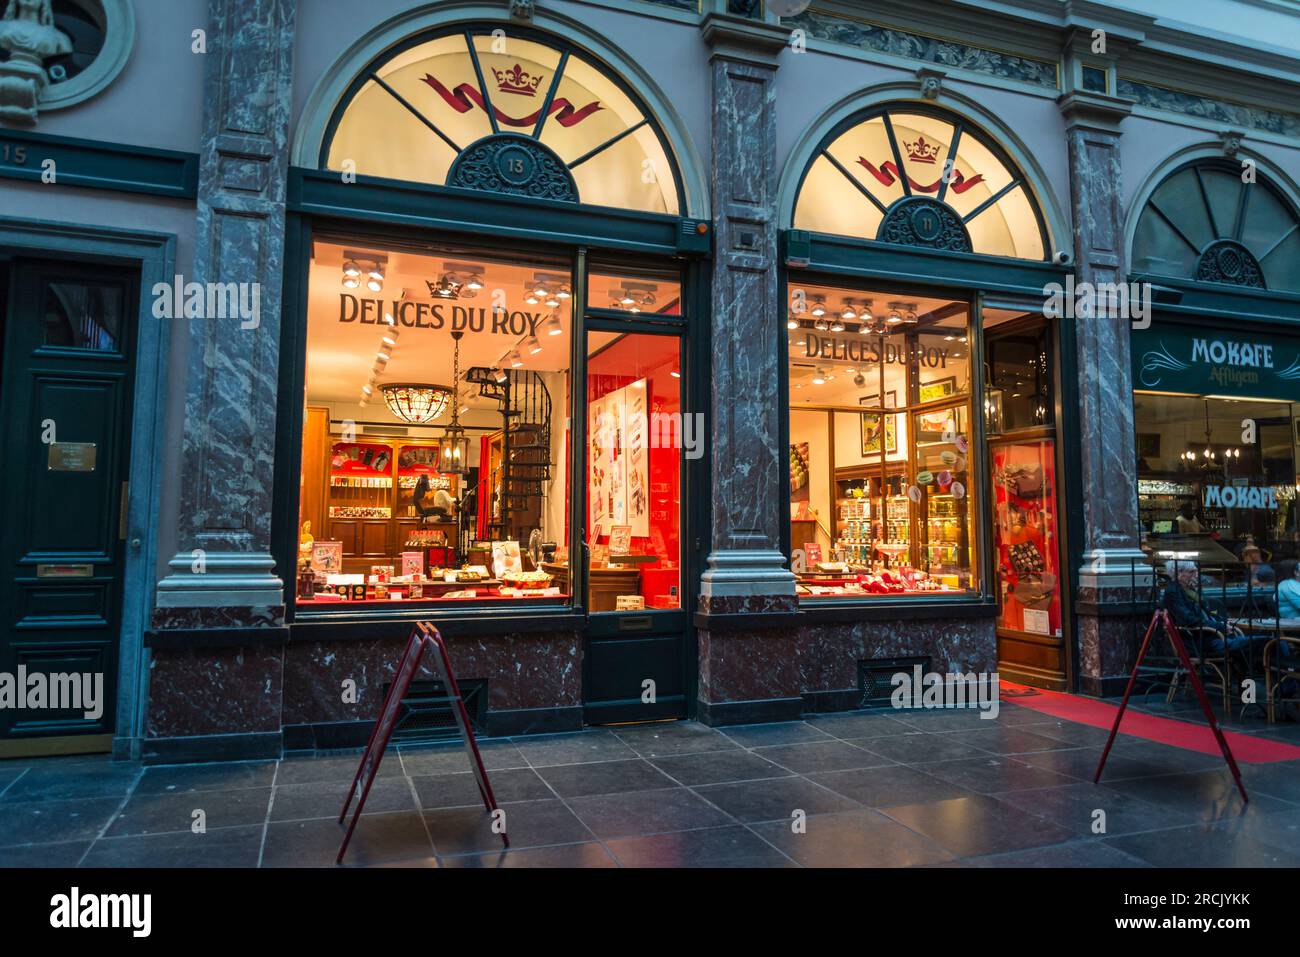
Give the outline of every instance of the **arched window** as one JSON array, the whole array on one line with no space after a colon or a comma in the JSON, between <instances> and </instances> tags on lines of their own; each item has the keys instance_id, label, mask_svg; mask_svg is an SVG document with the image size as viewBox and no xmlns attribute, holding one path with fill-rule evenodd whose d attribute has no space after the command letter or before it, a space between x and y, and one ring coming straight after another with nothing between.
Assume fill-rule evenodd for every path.
<instances>
[{"instance_id":1,"label":"arched window","mask_svg":"<svg viewBox=\"0 0 1300 957\"><path fill-rule=\"evenodd\" d=\"M508 36L496 25L474 25L413 38L372 62L351 85L331 121L320 160L325 168L381 177L540 198L672 214L682 209L678 177L661 132L630 88L591 57L556 38L512 27Z\"/></svg>"},{"instance_id":2,"label":"arched window","mask_svg":"<svg viewBox=\"0 0 1300 957\"><path fill-rule=\"evenodd\" d=\"M1300 273L1294 267L1300 259L1300 219L1288 201L1270 184L1259 178L1253 183L1243 182L1241 167L1214 161L1200 161L1183 166L1165 179L1154 191L1139 216L1133 240L1131 266L1134 272L1281 291L1300 292Z\"/></svg>"},{"instance_id":3,"label":"arched window","mask_svg":"<svg viewBox=\"0 0 1300 957\"><path fill-rule=\"evenodd\" d=\"M992 139L959 118L931 108L897 104L854 117L833 129L820 143L800 185L795 205L793 227L817 232L963 252L1037 260L1046 259L1048 245L1042 217L1020 172Z\"/></svg>"}]
</instances>

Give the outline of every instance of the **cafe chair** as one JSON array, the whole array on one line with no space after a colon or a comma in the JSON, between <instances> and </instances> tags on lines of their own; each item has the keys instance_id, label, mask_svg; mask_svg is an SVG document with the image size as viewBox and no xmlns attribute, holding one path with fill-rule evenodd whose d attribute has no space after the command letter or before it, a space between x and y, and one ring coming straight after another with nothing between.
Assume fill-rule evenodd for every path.
<instances>
[{"instance_id":1,"label":"cafe chair","mask_svg":"<svg viewBox=\"0 0 1300 957\"><path fill-rule=\"evenodd\" d=\"M1300 637L1278 636L1265 645L1263 658L1267 700L1267 715L1269 723L1276 723L1276 708L1280 687L1287 677L1300 682ZM1289 648L1291 652L1290 657L1285 657L1282 652Z\"/></svg>"},{"instance_id":2,"label":"cafe chair","mask_svg":"<svg viewBox=\"0 0 1300 957\"><path fill-rule=\"evenodd\" d=\"M1227 636L1217 629L1206 626L1189 626L1175 625L1186 647L1192 666L1196 669L1206 690L1217 690L1222 693L1224 716L1232 716L1232 665ZM1174 668L1166 701L1172 703L1186 670L1180 663ZM1223 648L1217 651L1211 647L1216 639L1222 642Z\"/></svg>"}]
</instances>

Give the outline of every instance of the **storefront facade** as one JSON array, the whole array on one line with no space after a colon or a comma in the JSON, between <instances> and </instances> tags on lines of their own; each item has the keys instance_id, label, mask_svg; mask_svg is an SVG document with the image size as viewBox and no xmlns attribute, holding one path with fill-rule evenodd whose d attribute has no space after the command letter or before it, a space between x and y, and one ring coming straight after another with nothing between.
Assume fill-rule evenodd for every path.
<instances>
[{"instance_id":1,"label":"storefront facade","mask_svg":"<svg viewBox=\"0 0 1300 957\"><path fill-rule=\"evenodd\" d=\"M413 620L431 619L444 633L480 730L495 736L684 717L722 725L879 704L896 670L999 672L1006 681L1109 694L1129 667L1135 560L1170 521L1153 495L1233 496L1231 531L1295 537L1295 395L1300 119L1283 105L1300 87L1300 61L1246 39L1215 41L1219 65L1203 68L1197 29L1097 4L1086 24L1029 10L951 21L940 3L901 13L871 4L451 3L190 0L172 5L74 0L51 7L67 30L89 9L85 99L61 106L52 82L29 117L5 114L1 228L7 307L3 403L29 429L6 495L26 536L5 555L12 608L0 669L78 666L107 673L113 704L100 718L0 724L9 753L102 750L163 761L360 745ZM1240 451L1221 432L1241 399L1267 439L1239 470L1189 491L1170 450ZM1150 317L1075 315L1070 289L1133 280L1155 287ZM428 683L410 698L401 733L411 740L440 733ZM165 31L192 37L183 57L157 38ZM1200 213L1178 206L1191 189L1204 197ZM1234 193L1246 159L1257 177Z\"/></svg>"}]
</instances>

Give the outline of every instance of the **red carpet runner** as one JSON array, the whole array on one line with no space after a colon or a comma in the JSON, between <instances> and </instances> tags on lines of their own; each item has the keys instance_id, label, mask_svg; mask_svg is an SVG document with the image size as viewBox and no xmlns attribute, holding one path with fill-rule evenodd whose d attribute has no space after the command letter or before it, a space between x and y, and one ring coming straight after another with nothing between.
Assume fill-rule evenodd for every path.
<instances>
[{"instance_id":1,"label":"red carpet runner","mask_svg":"<svg viewBox=\"0 0 1300 957\"><path fill-rule=\"evenodd\" d=\"M1222 754L1208 725L1192 723L1135 711L1130 703L1119 729L1120 736L1126 735L1215 756ZM1031 689L1037 693L1020 695L1004 700L1054 717L1108 730L1113 726L1118 706L1098 699L1071 695L1040 689ZM1224 730L1224 735L1238 763L1266 763L1300 760L1300 747L1263 737ZM1013 692L1032 690L1003 680L1001 687ZM1261 719L1261 728L1267 726Z\"/></svg>"}]
</instances>

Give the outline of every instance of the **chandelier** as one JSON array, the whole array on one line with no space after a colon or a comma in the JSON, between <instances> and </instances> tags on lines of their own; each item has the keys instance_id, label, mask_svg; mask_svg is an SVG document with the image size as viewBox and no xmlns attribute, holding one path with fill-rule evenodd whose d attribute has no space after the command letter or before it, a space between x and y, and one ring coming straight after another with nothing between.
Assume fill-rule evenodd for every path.
<instances>
[{"instance_id":1,"label":"chandelier","mask_svg":"<svg viewBox=\"0 0 1300 957\"><path fill-rule=\"evenodd\" d=\"M381 389L387 406L394 415L411 424L423 424L439 417L446 409L453 396L451 390L444 386L412 383L395 383L382 385Z\"/></svg>"},{"instance_id":2,"label":"chandelier","mask_svg":"<svg viewBox=\"0 0 1300 957\"><path fill-rule=\"evenodd\" d=\"M464 331L455 330L450 333L455 341L454 350L453 387L451 422L447 428L441 444L439 471L445 474L463 475L469 472L468 454L468 439L459 423L460 402L459 397L459 343Z\"/></svg>"}]
</instances>

